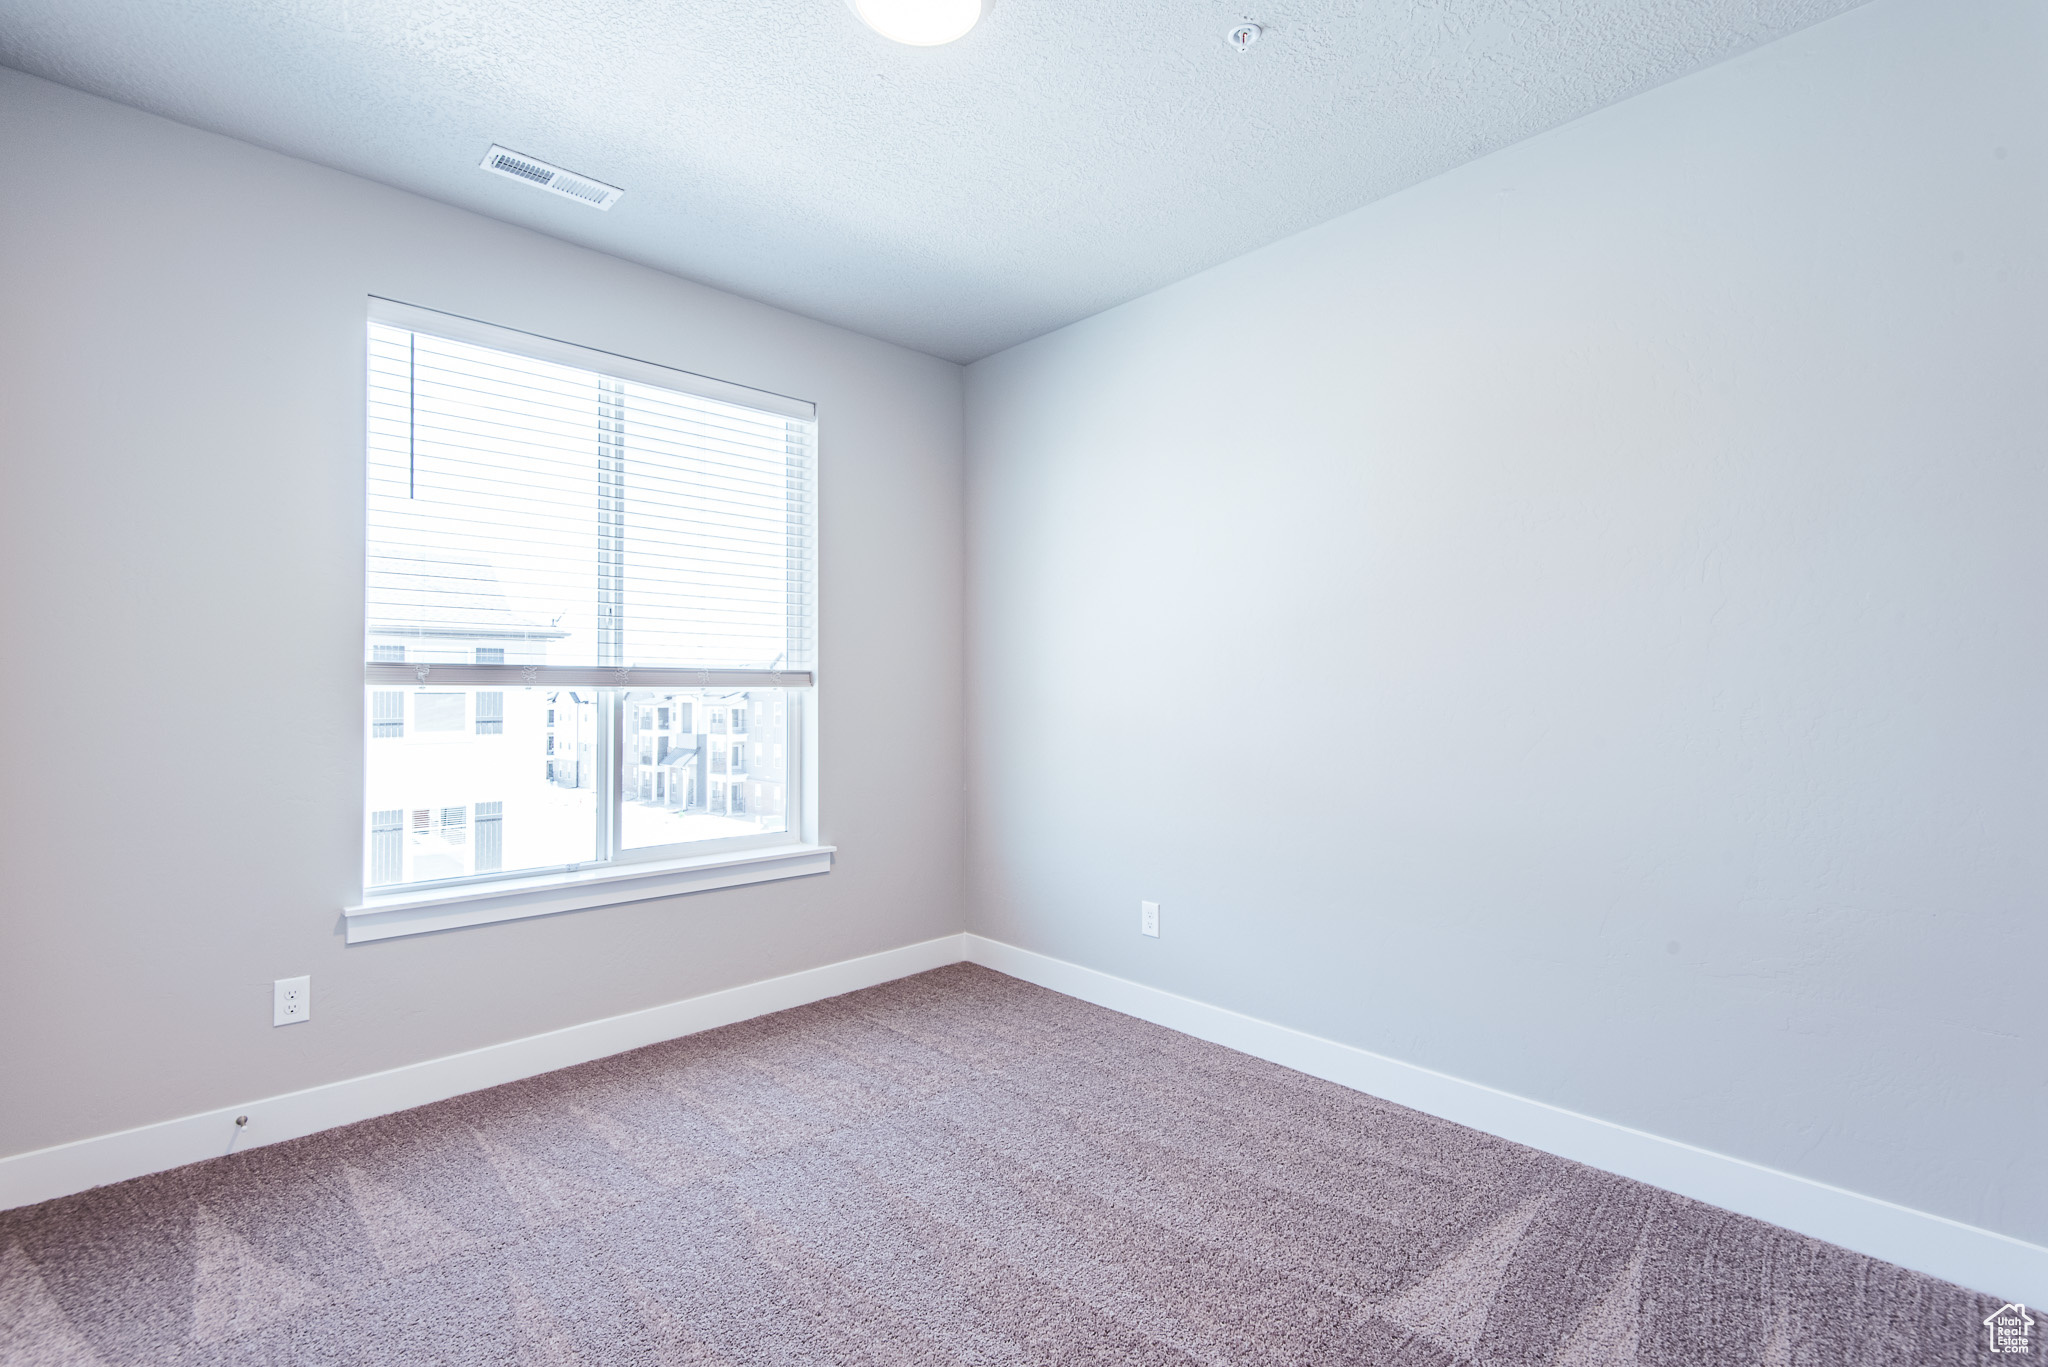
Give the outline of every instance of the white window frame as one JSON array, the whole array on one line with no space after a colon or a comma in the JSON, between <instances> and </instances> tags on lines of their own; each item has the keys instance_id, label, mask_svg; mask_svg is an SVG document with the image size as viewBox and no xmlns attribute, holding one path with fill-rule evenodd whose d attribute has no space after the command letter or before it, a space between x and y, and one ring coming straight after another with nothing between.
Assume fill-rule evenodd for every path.
<instances>
[{"instance_id":1,"label":"white window frame","mask_svg":"<svg viewBox=\"0 0 2048 1367\"><path fill-rule=\"evenodd\" d=\"M819 844L815 729L817 675L814 667L788 683L769 683L735 671L623 671L619 681L579 683L597 696L597 734L610 740L595 747L599 859L553 868L484 873L368 893L343 909L348 944L828 872L836 848ZM628 734L623 696L628 692L762 689L781 687L788 758L785 767L784 831L624 850L618 810L627 798L620 790ZM372 297L367 320L771 411L816 418L814 406L787 397L498 326ZM542 666L538 682L518 665L435 664L427 680L415 679L412 664L366 664L367 685L406 692L567 687L566 670ZM364 810L362 837L366 860L371 849L373 814ZM362 736L366 757L372 740L367 688ZM708 699L690 698L695 706L714 707Z\"/></svg>"}]
</instances>

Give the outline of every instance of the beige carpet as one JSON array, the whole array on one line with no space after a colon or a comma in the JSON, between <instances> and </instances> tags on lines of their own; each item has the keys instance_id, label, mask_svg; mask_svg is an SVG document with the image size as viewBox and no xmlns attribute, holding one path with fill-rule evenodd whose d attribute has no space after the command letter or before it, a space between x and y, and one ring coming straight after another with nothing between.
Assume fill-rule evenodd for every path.
<instances>
[{"instance_id":1,"label":"beige carpet","mask_svg":"<svg viewBox=\"0 0 2048 1367\"><path fill-rule=\"evenodd\" d=\"M0 1215L0 1363L565 1363L1728 1364L1799 1367L1997 1362L1978 1345L1990 1299L1756 1222L1559 1160L966 965L345 1129Z\"/></svg>"}]
</instances>

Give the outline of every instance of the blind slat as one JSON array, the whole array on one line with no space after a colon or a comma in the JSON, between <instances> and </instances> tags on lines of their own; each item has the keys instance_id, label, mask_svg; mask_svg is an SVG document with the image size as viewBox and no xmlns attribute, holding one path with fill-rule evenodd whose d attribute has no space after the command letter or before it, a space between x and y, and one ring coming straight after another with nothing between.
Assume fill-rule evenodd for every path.
<instances>
[{"instance_id":1,"label":"blind slat","mask_svg":"<svg viewBox=\"0 0 2048 1367\"><path fill-rule=\"evenodd\" d=\"M539 356L485 345L476 335L455 339L372 321L368 454L368 635L505 645L505 665L468 666L480 682L524 678L527 667L543 670L549 682L605 683L622 667L678 687L709 674L717 685L775 679L794 687L809 683L814 562L814 421ZM381 681L400 682L412 665L371 664ZM435 680L467 679L437 664Z\"/></svg>"},{"instance_id":2,"label":"blind slat","mask_svg":"<svg viewBox=\"0 0 2048 1367\"><path fill-rule=\"evenodd\" d=\"M638 689L723 689L742 691L809 688L815 679L809 670L749 670L682 668L630 668L620 669L549 665L533 667L533 678L527 678L527 667L515 665L482 665L453 661L425 663L427 679L419 679L420 664L366 663L365 683L383 688L481 686L493 688L631 687ZM374 694L377 698L390 697L402 709L402 692Z\"/></svg>"},{"instance_id":3,"label":"blind slat","mask_svg":"<svg viewBox=\"0 0 2048 1367\"><path fill-rule=\"evenodd\" d=\"M409 328L418 334L474 343L499 359L528 366L545 366L553 362L646 383L660 390L725 402L748 411L808 420L815 417L814 405L785 396L583 347L373 296L370 310L372 321L387 324L398 333Z\"/></svg>"}]
</instances>

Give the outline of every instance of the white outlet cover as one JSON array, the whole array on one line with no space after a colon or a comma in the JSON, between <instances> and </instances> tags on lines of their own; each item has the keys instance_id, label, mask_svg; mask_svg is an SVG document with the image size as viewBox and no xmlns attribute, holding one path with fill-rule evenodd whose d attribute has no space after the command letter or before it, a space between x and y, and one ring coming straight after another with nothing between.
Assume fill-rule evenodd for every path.
<instances>
[{"instance_id":1,"label":"white outlet cover","mask_svg":"<svg viewBox=\"0 0 2048 1367\"><path fill-rule=\"evenodd\" d=\"M280 1026L301 1022L310 1019L310 976L274 980L274 995L273 1026Z\"/></svg>"},{"instance_id":2,"label":"white outlet cover","mask_svg":"<svg viewBox=\"0 0 2048 1367\"><path fill-rule=\"evenodd\" d=\"M1159 924L1159 903L1141 900L1141 934L1156 938L1160 935Z\"/></svg>"}]
</instances>

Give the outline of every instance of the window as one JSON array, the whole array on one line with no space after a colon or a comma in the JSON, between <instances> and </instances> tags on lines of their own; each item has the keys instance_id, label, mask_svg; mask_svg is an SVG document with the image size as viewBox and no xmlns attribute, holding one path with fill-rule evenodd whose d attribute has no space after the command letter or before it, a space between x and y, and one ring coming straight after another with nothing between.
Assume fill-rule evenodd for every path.
<instances>
[{"instance_id":1,"label":"window","mask_svg":"<svg viewBox=\"0 0 2048 1367\"><path fill-rule=\"evenodd\" d=\"M370 883L374 885L386 885L400 881L402 875L403 811L399 809L372 812L371 822Z\"/></svg>"},{"instance_id":2,"label":"window","mask_svg":"<svg viewBox=\"0 0 2048 1367\"><path fill-rule=\"evenodd\" d=\"M502 858L501 827L503 802L479 802L476 806L476 847L474 867L479 874L501 868Z\"/></svg>"},{"instance_id":3,"label":"window","mask_svg":"<svg viewBox=\"0 0 2048 1367\"><path fill-rule=\"evenodd\" d=\"M416 727L420 734L458 732L463 731L467 709L467 698L464 693L439 691L433 692L422 691L414 694L414 711Z\"/></svg>"},{"instance_id":4,"label":"window","mask_svg":"<svg viewBox=\"0 0 2048 1367\"><path fill-rule=\"evenodd\" d=\"M734 773L740 773L745 771L745 745L735 743L731 749L731 768Z\"/></svg>"},{"instance_id":5,"label":"window","mask_svg":"<svg viewBox=\"0 0 2048 1367\"><path fill-rule=\"evenodd\" d=\"M800 763L750 795L705 774L743 771L743 746L707 743L691 726L701 714L717 734L753 734L765 744L811 745L815 420L809 404L380 301L369 326L367 636L407 642L368 649L364 882L383 898L436 895L435 886L553 872L568 880L596 866L648 865L781 846L807 849ZM382 918L377 904L348 912Z\"/></svg>"}]
</instances>

